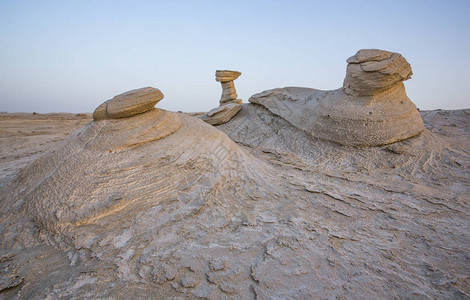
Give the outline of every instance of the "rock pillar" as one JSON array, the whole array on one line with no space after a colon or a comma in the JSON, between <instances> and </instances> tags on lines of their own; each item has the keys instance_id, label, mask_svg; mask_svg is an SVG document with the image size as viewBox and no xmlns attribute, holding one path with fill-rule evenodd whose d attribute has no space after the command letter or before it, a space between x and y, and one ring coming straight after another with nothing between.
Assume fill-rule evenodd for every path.
<instances>
[{"instance_id":1,"label":"rock pillar","mask_svg":"<svg viewBox=\"0 0 470 300\"><path fill-rule=\"evenodd\" d=\"M216 70L216 81L221 82L222 88L222 94L221 98L219 102L220 106L228 104L232 104L234 103L238 104L242 103L242 99L237 99L238 95L237 95L233 81L238 78L241 74L241 72L225 70Z\"/></svg>"}]
</instances>

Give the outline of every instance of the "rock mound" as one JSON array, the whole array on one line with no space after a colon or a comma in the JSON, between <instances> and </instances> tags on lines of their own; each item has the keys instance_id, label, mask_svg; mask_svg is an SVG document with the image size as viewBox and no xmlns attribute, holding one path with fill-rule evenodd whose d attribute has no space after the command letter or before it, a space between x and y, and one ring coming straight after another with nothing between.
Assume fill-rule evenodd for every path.
<instances>
[{"instance_id":1,"label":"rock mound","mask_svg":"<svg viewBox=\"0 0 470 300\"><path fill-rule=\"evenodd\" d=\"M410 78L412 73L410 65L400 54L379 50L359 50L357 54L347 60L348 64L345 81L342 88L330 91L292 87L269 90L252 96L248 101L265 106L273 113L283 118L296 127L307 132L315 137L350 146L377 146L389 144L415 136L424 130L423 122L416 107L407 96L402 81Z\"/></svg>"},{"instance_id":2,"label":"rock mound","mask_svg":"<svg viewBox=\"0 0 470 300\"><path fill-rule=\"evenodd\" d=\"M196 118L155 108L146 109L159 98L160 91L153 88L144 88L121 94L106 102L108 112L128 112L147 111L127 117L94 120L26 168L16 179L23 183L17 185L10 196L25 202L24 209L41 227L56 233L87 224L92 224L111 217L127 206L140 210L138 203L146 203L150 199L180 197L183 206L195 199L193 194L188 192L194 188L196 194L222 181L224 185L234 183L233 178L249 172L246 177L262 186L259 174L263 174L263 166L254 162L252 157L220 131ZM238 109L236 105L225 105L222 110ZM254 168L257 171L246 171Z\"/></svg>"}]
</instances>

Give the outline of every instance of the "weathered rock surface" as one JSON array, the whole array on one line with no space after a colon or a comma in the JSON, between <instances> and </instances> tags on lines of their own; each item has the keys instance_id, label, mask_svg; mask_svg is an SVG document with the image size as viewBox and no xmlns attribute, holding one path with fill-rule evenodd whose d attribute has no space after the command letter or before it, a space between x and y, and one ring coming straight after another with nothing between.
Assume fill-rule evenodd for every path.
<instances>
[{"instance_id":1,"label":"weathered rock surface","mask_svg":"<svg viewBox=\"0 0 470 300\"><path fill-rule=\"evenodd\" d=\"M416 107L407 96L402 81L411 77L411 67L400 54L379 50L360 50L356 55L348 59L348 64L346 76L343 87L337 90L327 91L305 88L292 87L269 90L252 96L249 100L252 103L260 104L298 128L307 132L315 137L345 145L356 146L376 146L388 144L407 139L417 135L425 129L422 120Z\"/></svg>"},{"instance_id":2,"label":"weathered rock surface","mask_svg":"<svg viewBox=\"0 0 470 300\"><path fill-rule=\"evenodd\" d=\"M223 70L216 70L216 81L221 82L229 82L234 80L238 78L241 74L242 73L237 71Z\"/></svg>"},{"instance_id":3,"label":"weathered rock surface","mask_svg":"<svg viewBox=\"0 0 470 300\"><path fill-rule=\"evenodd\" d=\"M105 102L96 108L93 114L94 121L109 119L116 119L129 117L146 112L154 108L155 105L164 97L160 90L151 87L147 87L129 91L116 96L110 100Z\"/></svg>"},{"instance_id":4,"label":"weathered rock surface","mask_svg":"<svg viewBox=\"0 0 470 300\"><path fill-rule=\"evenodd\" d=\"M464 299L470 297L470 231L470 200L469 196L470 176L470 111L422 112L427 129L416 137L385 146L364 148L342 146L316 138L261 105L245 104L242 110L226 123L215 128L191 116L155 109L127 118L93 121L60 143L25 168L0 190L0 296L6 299L114 298L119 299L185 298L230 299L401 298Z\"/></svg>"},{"instance_id":5,"label":"weathered rock surface","mask_svg":"<svg viewBox=\"0 0 470 300\"><path fill-rule=\"evenodd\" d=\"M372 96L392 87L402 81L410 79L412 74L411 66L409 64L401 54L375 49L364 49L359 51L347 60L348 65L343 86L343 90L347 93L352 95L367 96Z\"/></svg>"},{"instance_id":6,"label":"weathered rock surface","mask_svg":"<svg viewBox=\"0 0 470 300\"><path fill-rule=\"evenodd\" d=\"M223 124L229 121L242 109L242 105L240 104L235 103L231 103L229 104L223 105L213 109L207 113L202 116L201 117L202 120L212 125L218 125Z\"/></svg>"}]
</instances>

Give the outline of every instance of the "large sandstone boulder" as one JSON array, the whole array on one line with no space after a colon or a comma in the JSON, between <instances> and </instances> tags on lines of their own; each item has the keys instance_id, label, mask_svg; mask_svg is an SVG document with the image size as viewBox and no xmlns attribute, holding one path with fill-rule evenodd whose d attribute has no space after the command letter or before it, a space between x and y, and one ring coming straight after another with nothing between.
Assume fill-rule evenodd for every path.
<instances>
[{"instance_id":1,"label":"large sandstone boulder","mask_svg":"<svg viewBox=\"0 0 470 300\"><path fill-rule=\"evenodd\" d=\"M343 145L356 146L377 146L389 144L415 136L424 130L422 119L416 107L407 96L402 81L409 79L412 73L410 66L401 54L378 50L361 50L347 60L348 64L343 87L337 90L325 91L307 88L300 88L292 87L269 90L252 96L248 101L264 106L273 113L283 118L298 128L318 138L335 142Z\"/></svg>"},{"instance_id":2,"label":"large sandstone boulder","mask_svg":"<svg viewBox=\"0 0 470 300\"><path fill-rule=\"evenodd\" d=\"M400 83L411 78L412 72L410 65L401 54L385 51L373 49L358 50L357 54L351 57L347 61L348 65L344 82L343 89L347 94L363 96L371 96L382 92Z\"/></svg>"}]
</instances>

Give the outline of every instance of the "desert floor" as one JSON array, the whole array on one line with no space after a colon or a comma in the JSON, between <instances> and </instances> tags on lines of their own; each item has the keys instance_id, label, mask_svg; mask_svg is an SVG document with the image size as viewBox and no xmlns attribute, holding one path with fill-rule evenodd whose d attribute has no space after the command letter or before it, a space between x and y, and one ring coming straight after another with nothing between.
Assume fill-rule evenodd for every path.
<instances>
[{"instance_id":1,"label":"desert floor","mask_svg":"<svg viewBox=\"0 0 470 300\"><path fill-rule=\"evenodd\" d=\"M22 113L0 113L0 186L11 179L18 171L52 146L91 121L91 114L53 113L44 114Z\"/></svg>"}]
</instances>

